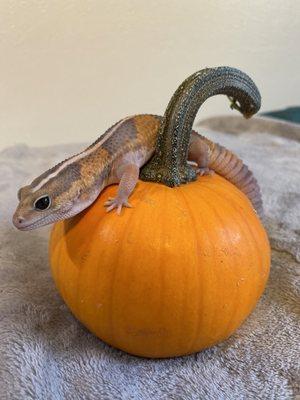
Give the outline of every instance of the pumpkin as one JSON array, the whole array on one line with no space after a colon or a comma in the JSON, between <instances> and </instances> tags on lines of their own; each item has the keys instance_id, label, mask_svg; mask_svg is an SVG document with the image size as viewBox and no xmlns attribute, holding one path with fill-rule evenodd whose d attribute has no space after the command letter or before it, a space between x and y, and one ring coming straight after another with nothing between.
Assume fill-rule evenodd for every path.
<instances>
[{"instance_id":1,"label":"pumpkin","mask_svg":"<svg viewBox=\"0 0 300 400\"><path fill-rule=\"evenodd\" d=\"M217 175L196 178L196 171L187 161L188 148L194 119L200 106L207 98L217 94L228 94L232 101L232 106L242 112L247 118L257 112L260 106L260 94L253 81L244 72L228 67L201 70L187 78L171 98L158 132L156 148L153 156L141 171L140 177L146 181L139 182L130 199L133 209L125 209L120 217L115 213L106 213L104 203L116 194L116 185L106 188L91 207L71 219L56 223L51 233L50 248L50 258L53 276L59 291L72 312L83 324L100 338L111 345L135 355L149 357L172 357L196 352L224 340L234 332L252 310L263 291L269 274L270 250L267 235L248 198L229 182Z\"/></svg>"},{"instance_id":2,"label":"pumpkin","mask_svg":"<svg viewBox=\"0 0 300 400\"><path fill-rule=\"evenodd\" d=\"M228 338L241 324L253 309L264 289L269 274L270 250L267 235L248 198L234 186L223 178L215 174L214 176L204 176L193 182L173 188L156 183L139 181L130 201L133 208L123 210L120 216L115 213L106 213L104 206L105 201L116 194L116 185L106 188L95 202L88 209L71 219L56 223L51 233L50 246L50 259L53 276L59 292L74 315L91 331L105 342L134 355L157 358L184 355L204 349Z\"/></svg>"}]
</instances>

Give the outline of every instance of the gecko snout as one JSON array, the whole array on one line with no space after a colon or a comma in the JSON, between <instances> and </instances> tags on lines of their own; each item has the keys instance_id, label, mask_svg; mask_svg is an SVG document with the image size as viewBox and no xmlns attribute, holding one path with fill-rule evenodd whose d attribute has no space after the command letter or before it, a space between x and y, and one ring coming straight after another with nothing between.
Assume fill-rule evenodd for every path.
<instances>
[{"instance_id":1,"label":"gecko snout","mask_svg":"<svg viewBox=\"0 0 300 400\"><path fill-rule=\"evenodd\" d=\"M15 214L14 215L12 221L15 227L19 229L23 227L25 218L22 216Z\"/></svg>"}]
</instances>

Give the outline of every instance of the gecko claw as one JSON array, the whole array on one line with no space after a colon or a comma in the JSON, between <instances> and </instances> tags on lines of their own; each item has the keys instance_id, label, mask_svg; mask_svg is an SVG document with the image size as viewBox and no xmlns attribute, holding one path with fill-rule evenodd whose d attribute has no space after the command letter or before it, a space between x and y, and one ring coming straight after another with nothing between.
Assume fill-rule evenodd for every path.
<instances>
[{"instance_id":1,"label":"gecko claw","mask_svg":"<svg viewBox=\"0 0 300 400\"><path fill-rule=\"evenodd\" d=\"M104 205L106 208L106 212L109 212L116 208L116 211L119 216L120 214L123 206L125 207L132 208L132 206L128 201L127 199L124 199L116 197L114 198L110 197L104 204Z\"/></svg>"},{"instance_id":2,"label":"gecko claw","mask_svg":"<svg viewBox=\"0 0 300 400\"><path fill-rule=\"evenodd\" d=\"M200 167L196 169L197 174L200 176L209 175L209 176L214 174L214 171L213 170L208 168L209 167Z\"/></svg>"}]
</instances>

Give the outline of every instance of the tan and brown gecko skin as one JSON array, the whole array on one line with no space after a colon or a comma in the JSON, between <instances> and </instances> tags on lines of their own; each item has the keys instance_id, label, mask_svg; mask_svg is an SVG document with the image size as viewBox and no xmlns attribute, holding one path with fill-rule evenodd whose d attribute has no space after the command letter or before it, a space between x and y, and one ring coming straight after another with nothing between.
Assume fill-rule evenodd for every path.
<instances>
[{"instance_id":1,"label":"tan and brown gecko skin","mask_svg":"<svg viewBox=\"0 0 300 400\"><path fill-rule=\"evenodd\" d=\"M63 161L33 180L31 184L20 189L18 193L19 204L13 217L13 223L19 230L30 230L56 221L74 216L94 202L104 188L110 184L119 183L116 199L109 199L105 205L108 212L115 208L119 214L123 206L130 207L128 199L134 189L139 177L140 170L154 154L159 130L165 117L147 114L124 118L110 128L90 146L81 152ZM188 160L197 163L197 173L201 175L216 172L231 182L247 195L258 213L262 213L262 203L260 189L252 173L236 155L192 130L188 150Z\"/></svg>"}]
</instances>

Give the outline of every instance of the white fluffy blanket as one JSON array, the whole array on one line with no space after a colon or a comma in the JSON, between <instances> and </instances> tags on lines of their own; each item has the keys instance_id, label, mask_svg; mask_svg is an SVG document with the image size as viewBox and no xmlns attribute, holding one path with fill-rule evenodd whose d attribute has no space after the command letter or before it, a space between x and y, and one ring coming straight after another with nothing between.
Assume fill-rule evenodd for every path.
<instances>
[{"instance_id":1,"label":"white fluffy blanket","mask_svg":"<svg viewBox=\"0 0 300 400\"><path fill-rule=\"evenodd\" d=\"M0 398L12 400L37 399L41 400L76 399L176 400L261 399L291 399L300 394L299 371L299 320L300 202L300 126L278 122L265 118L257 118L246 122L240 117L221 117L204 121L198 126L198 130L238 153L252 169L261 185L267 217L266 224L271 241L273 258L270 278L265 292L255 310L243 325L230 339L219 345L194 355L174 359L152 360L134 357L110 347L91 334L72 316L60 297L51 278L48 262L47 247L49 227L29 232L20 232L14 229L11 223L11 217L17 202L16 197L17 189L54 164L82 147L78 145L58 146L38 149L20 145L6 149L0 153L0 286ZM225 134L221 131L234 133Z\"/></svg>"}]
</instances>

